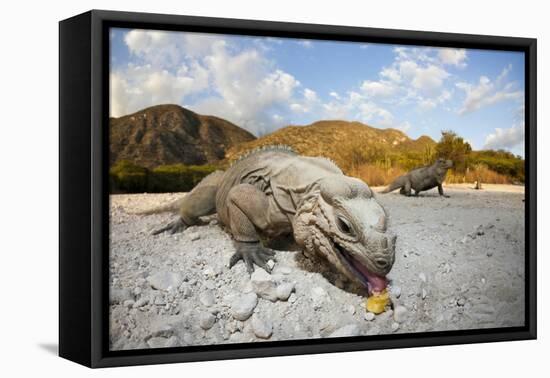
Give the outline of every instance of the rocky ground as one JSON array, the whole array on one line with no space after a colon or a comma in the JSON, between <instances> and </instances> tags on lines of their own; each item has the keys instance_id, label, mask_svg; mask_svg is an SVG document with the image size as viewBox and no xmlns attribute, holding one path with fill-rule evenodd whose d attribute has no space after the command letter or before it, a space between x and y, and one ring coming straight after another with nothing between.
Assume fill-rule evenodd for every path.
<instances>
[{"instance_id":1,"label":"rocky ground","mask_svg":"<svg viewBox=\"0 0 550 378\"><path fill-rule=\"evenodd\" d=\"M110 306L110 345L113 350L313 338L518 326L524 323L524 208L522 187L491 186L480 192L464 186L447 188L450 199L440 198L434 190L417 198L407 198L394 193L377 197L390 212L392 228L398 236L395 265L389 275L393 308L379 315L365 312L364 293L326 268L323 262L308 260L297 251L278 251L271 275L258 267L250 278L241 262L229 271L227 263L234 250L231 239L217 222L215 216L205 219L205 225L192 227L180 234L151 236L150 231L174 218L171 214L143 216L131 213L179 198L182 194L111 195Z\"/></svg>"}]
</instances>

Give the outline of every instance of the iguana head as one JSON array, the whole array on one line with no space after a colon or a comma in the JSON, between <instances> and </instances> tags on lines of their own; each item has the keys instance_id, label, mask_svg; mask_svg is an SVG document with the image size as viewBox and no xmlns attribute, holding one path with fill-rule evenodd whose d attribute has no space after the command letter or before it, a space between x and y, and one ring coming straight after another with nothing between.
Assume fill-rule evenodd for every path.
<instances>
[{"instance_id":1,"label":"iguana head","mask_svg":"<svg viewBox=\"0 0 550 378\"><path fill-rule=\"evenodd\" d=\"M442 158L438 158L434 164L438 170L445 171L453 167L453 163L452 160L447 160Z\"/></svg>"},{"instance_id":2,"label":"iguana head","mask_svg":"<svg viewBox=\"0 0 550 378\"><path fill-rule=\"evenodd\" d=\"M394 263L396 237L387 231L388 216L385 210L375 198L368 185L359 179L338 175L321 180L314 196L300 207L294 219L293 225L295 240L309 253L317 253L322 255L336 268L350 279L361 284L368 289L369 293L382 291L387 285L386 276Z\"/></svg>"}]
</instances>

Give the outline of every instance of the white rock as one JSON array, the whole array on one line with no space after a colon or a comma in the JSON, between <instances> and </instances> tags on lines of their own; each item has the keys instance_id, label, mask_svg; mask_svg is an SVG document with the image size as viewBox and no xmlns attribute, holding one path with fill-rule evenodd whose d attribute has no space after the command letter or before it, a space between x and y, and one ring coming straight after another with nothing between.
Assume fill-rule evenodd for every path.
<instances>
[{"instance_id":1,"label":"white rock","mask_svg":"<svg viewBox=\"0 0 550 378\"><path fill-rule=\"evenodd\" d=\"M270 270L272 270L274 268L275 264L275 263L271 258L269 261L268 259L267 265Z\"/></svg>"},{"instance_id":2,"label":"white rock","mask_svg":"<svg viewBox=\"0 0 550 378\"><path fill-rule=\"evenodd\" d=\"M133 295L131 290L129 289L113 289L113 287L110 291L110 303L113 304L119 303L121 304L125 302L127 300L133 299Z\"/></svg>"},{"instance_id":3,"label":"white rock","mask_svg":"<svg viewBox=\"0 0 550 378\"><path fill-rule=\"evenodd\" d=\"M355 324L349 324L339 328L330 334L329 337L344 337L359 336L361 333L360 328Z\"/></svg>"},{"instance_id":4,"label":"white rock","mask_svg":"<svg viewBox=\"0 0 550 378\"><path fill-rule=\"evenodd\" d=\"M422 289L421 295L422 299L425 299L427 297L427 293L426 289Z\"/></svg>"},{"instance_id":5,"label":"white rock","mask_svg":"<svg viewBox=\"0 0 550 378\"><path fill-rule=\"evenodd\" d=\"M257 295L254 293L248 293L237 297L233 299L230 305L232 315L235 319L243 321L249 318L252 314L258 302Z\"/></svg>"},{"instance_id":6,"label":"white rock","mask_svg":"<svg viewBox=\"0 0 550 378\"><path fill-rule=\"evenodd\" d=\"M295 287L294 283L283 283L279 285L278 285L276 289L277 298L280 300L285 301L289 298Z\"/></svg>"},{"instance_id":7,"label":"white rock","mask_svg":"<svg viewBox=\"0 0 550 378\"><path fill-rule=\"evenodd\" d=\"M258 337L263 339L267 339L270 338L273 332L273 326L271 322L269 320L263 319L256 315L255 314L252 318L252 327L254 334Z\"/></svg>"},{"instance_id":8,"label":"white rock","mask_svg":"<svg viewBox=\"0 0 550 378\"><path fill-rule=\"evenodd\" d=\"M355 307L353 305L349 305L347 308L347 312L351 314L352 315L354 315L356 311Z\"/></svg>"},{"instance_id":9,"label":"white rock","mask_svg":"<svg viewBox=\"0 0 550 378\"><path fill-rule=\"evenodd\" d=\"M175 347L179 345L179 341L177 337L173 336L168 338L160 337L153 337L148 340L147 343L150 348L158 348Z\"/></svg>"},{"instance_id":10,"label":"white rock","mask_svg":"<svg viewBox=\"0 0 550 378\"><path fill-rule=\"evenodd\" d=\"M395 298L399 298L401 295L401 288L399 286L395 286L391 288L391 293Z\"/></svg>"},{"instance_id":11,"label":"white rock","mask_svg":"<svg viewBox=\"0 0 550 378\"><path fill-rule=\"evenodd\" d=\"M190 240L195 241L200 239L201 237L201 235L197 232L193 232L188 235L190 239Z\"/></svg>"},{"instance_id":12,"label":"white rock","mask_svg":"<svg viewBox=\"0 0 550 378\"><path fill-rule=\"evenodd\" d=\"M277 269L277 270L279 273L287 275L291 273L292 271L292 269L286 266L282 266Z\"/></svg>"},{"instance_id":13,"label":"white rock","mask_svg":"<svg viewBox=\"0 0 550 378\"><path fill-rule=\"evenodd\" d=\"M398 305L394 309L393 318L397 323L401 323L405 321L407 317L408 311L406 307Z\"/></svg>"},{"instance_id":14,"label":"white rock","mask_svg":"<svg viewBox=\"0 0 550 378\"><path fill-rule=\"evenodd\" d=\"M329 297L327 292L321 287L314 287L311 292L311 297L313 302L313 306L315 310L321 308L323 304L329 301L330 301L330 297Z\"/></svg>"},{"instance_id":15,"label":"white rock","mask_svg":"<svg viewBox=\"0 0 550 378\"><path fill-rule=\"evenodd\" d=\"M276 287L276 283L272 279L271 275L261 268L256 268L254 272L251 277L252 286L257 295L263 298L274 302L278 299Z\"/></svg>"},{"instance_id":16,"label":"white rock","mask_svg":"<svg viewBox=\"0 0 550 378\"><path fill-rule=\"evenodd\" d=\"M297 296L293 293L292 293L289 298L288 301L291 303L295 303L297 299Z\"/></svg>"},{"instance_id":17,"label":"white rock","mask_svg":"<svg viewBox=\"0 0 550 378\"><path fill-rule=\"evenodd\" d=\"M397 331L399 328L399 323L395 322L393 324L392 322L391 328L393 332Z\"/></svg>"},{"instance_id":18,"label":"white rock","mask_svg":"<svg viewBox=\"0 0 550 378\"><path fill-rule=\"evenodd\" d=\"M202 313L199 320L199 324L202 329L207 330L211 328L214 324L216 320L216 317L210 313Z\"/></svg>"},{"instance_id":19,"label":"white rock","mask_svg":"<svg viewBox=\"0 0 550 378\"><path fill-rule=\"evenodd\" d=\"M181 274L173 272L158 272L148 277L147 280L151 286L155 289L160 290L168 290L170 287L175 288L179 287L182 282L183 282L183 278Z\"/></svg>"},{"instance_id":20,"label":"white rock","mask_svg":"<svg viewBox=\"0 0 550 378\"><path fill-rule=\"evenodd\" d=\"M425 283L427 280L425 273L421 272L419 275L420 280Z\"/></svg>"},{"instance_id":21,"label":"white rock","mask_svg":"<svg viewBox=\"0 0 550 378\"><path fill-rule=\"evenodd\" d=\"M371 312L366 312L364 316L366 321L371 321L375 319L375 314Z\"/></svg>"},{"instance_id":22,"label":"white rock","mask_svg":"<svg viewBox=\"0 0 550 378\"><path fill-rule=\"evenodd\" d=\"M208 290L206 290L200 294L199 299L200 301L203 305L208 307L213 305L215 303L215 299L213 294L212 291Z\"/></svg>"},{"instance_id":23,"label":"white rock","mask_svg":"<svg viewBox=\"0 0 550 378\"><path fill-rule=\"evenodd\" d=\"M133 307L135 308L139 308L144 306L148 304L149 302L149 298L142 298L140 299L134 303Z\"/></svg>"}]
</instances>

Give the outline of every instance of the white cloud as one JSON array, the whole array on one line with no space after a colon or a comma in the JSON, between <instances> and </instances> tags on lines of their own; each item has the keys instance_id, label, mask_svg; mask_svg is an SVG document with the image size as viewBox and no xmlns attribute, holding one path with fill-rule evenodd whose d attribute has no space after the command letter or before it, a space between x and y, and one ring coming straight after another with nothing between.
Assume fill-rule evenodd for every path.
<instances>
[{"instance_id":1,"label":"white cloud","mask_svg":"<svg viewBox=\"0 0 550 378\"><path fill-rule=\"evenodd\" d=\"M524 94L522 90L514 90L514 83L503 83L511 68L510 65L502 70L501 74L497 78L496 82L493 83L487 76L481 76L478 83L474 85L464 82L460 82L456 84L456 87L464 91L466 95L462 106L458 112L460 115L475 111L487 106L493 105L506 100L523 100Z\"/></svg>"},{"instance_id":2,"label":"white cloud","mask_svg":"<svg viewBox=\"0 0 550 378\"><path fill-rule=\"evenodd\" d=\"M313 48L313 43L309 40L301 40L297 42L300 45L306 48Z\"/></svg>"},{"instance_id":3,"label":"white cloud","mask_svg":"<svg viewBox=\"0 0 550 378\"><path fill-rule=\"evenodd\" d=\"M414 102L420 110L431 110L449 99L450 92L446 87L446 81L451 75L447 72L437 54L438 50L431 48L394 47L393 51L395 55L394 60L389 66L383 67L379 73L380 79L376 81L368 80L363 82L361 88L364 93L374 99L376 98L383 102L398 105L402 105Z\"/></svg>"},{"instance_id":4,"label":"white cloud","mask_svg":"<svg viewBox=\"0 0 550 378\"><path fill-rule=\"evenodd\" d=\"M443 48L439 48L438 56L442 63L448 65L452 65L461 68L467 67L466 66L467 53L465 49Z\"/></svg>"},{"instance_id":5,"label":"white cloud","mask_svg":"<svg viewBox=\"0 0 550 378\"><path fill-rule=\"evenodd\" d=\"M525 135L524 123L521 122L509 128L495 128L495 131L487 136L485 142L484 149L505 149L507 150L518 149L523 152L524 147Z\"/></svg>"},{"instance_id":6,"label":"white cloud","mask_svg":"<svg viewBox=\"0 0 550 378\"><path fill-rule=\"evenodd\" d=\"M110 115L116 117L131 113L152 105L171 103L181 103L185 96L206 89L208 81L208 72L194 62L191 67L182 65L176 73L172 73L166 70L158 70L149 65L138 66L129 65L123 70L115 71L110 74L110 98L111 104Z\"/></svg>"},{"instance_id":7,"label":"white cloud","mask_svg":"<svg viewBox=\"0 0 550 378\"><path fill-rule=\"evenodd\" d=\"M418 104L421 110L427 111L435 108L439 105L442 104L451 99L453 93L447 90L443 90L443 91L438 97L432 98L423 98L419 100Z\"/></svg>"},{"instance_id":8,"label":"white cloud","mask_svg":"<svg viewBox=\"0 0 550 378\"><path fill-rule=\"evenodd\" d=\"M336 99L339 99L340 97L338 93L334 91L332 91L328 94L332 97Z\"/></svg>"},{"instance_id":9,"label":"white cloud","mask_svg":"<svg viewBox=\"0 0 550 378\"><path fill-rule=\"evenodd\" d=\"M390 81L383 80L377 81L366 80L361 84L361 89L367 96L372 97L388 97L394 94L397 89L395 85Z\"/></svg>"},{"instance_id":10,"label":"white cloud","mask_svg":"<svg viewBox=\"0 0 550 378\"><path fill-rule=\"evenodd\" d=\"M308 112L318 100L316 92L306 88L300 96L295 92L301 85L294 76L277 68L274 62L268 59L264 54L265 49L257 45L246 49L236 44L229 38L206 34L152 31L148 30L132 30L126 34L124 40L130 53L136 57L138 63L113 71L111 75L111 116L119 116L162 103L184 104L197 112L220 116L256 134L267 132L280 125L284 118L281 114L292 108L290 104L299 103ZM264 43L273 45L282 43L281 39L266 39Z\"/></svg>"},{"instance_id":11,"label":"white cloud","mask_svg":"<svg viewBox=\"0 0 550 378\"><path fill-rule=\"evenodd\" d=\"M424 93L432 94L443 85L443 82L449 75L445 70L440 67L434 65L430 65L424 68L416 66L412 72L412 86Z\"/></svg>"}]
</instances>

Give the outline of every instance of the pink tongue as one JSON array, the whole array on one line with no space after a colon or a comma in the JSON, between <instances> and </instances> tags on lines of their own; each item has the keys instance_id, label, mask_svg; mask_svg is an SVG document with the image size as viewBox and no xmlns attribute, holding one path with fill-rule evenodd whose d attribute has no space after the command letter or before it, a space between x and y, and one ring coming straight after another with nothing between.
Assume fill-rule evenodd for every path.
<instances>
[{"instance_id":1,"label":"pink tongue","mask_svg":"<svg viewBox=\"0 0 550 378\"><path fill-rule=\"evenodd\" d=\"M367 279L369 286L368 288L369 294L373 292L382 292L386 288L388 283L386 278L375 274L371 272L365 267L361 264L353 260L354 267L364 275Z\"/></svg>"}]
</instances>

